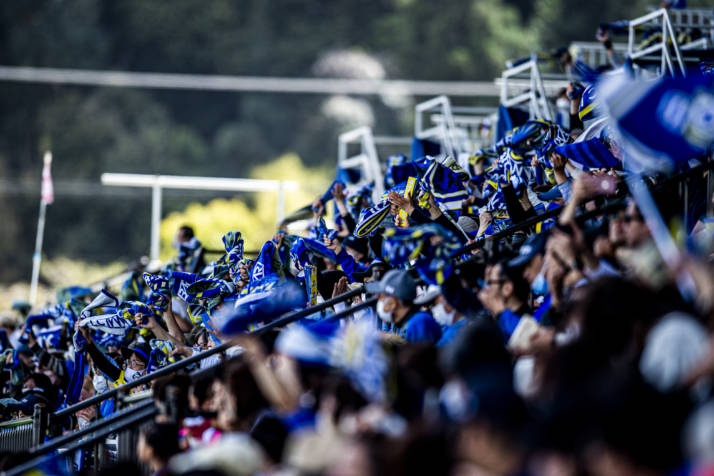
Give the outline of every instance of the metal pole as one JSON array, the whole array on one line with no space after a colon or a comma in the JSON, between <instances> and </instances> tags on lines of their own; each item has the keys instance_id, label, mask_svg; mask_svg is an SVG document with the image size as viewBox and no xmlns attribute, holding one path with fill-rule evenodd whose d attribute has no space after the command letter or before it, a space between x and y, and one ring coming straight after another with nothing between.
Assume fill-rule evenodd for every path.
<instances>
[{"instance_id":1,"label":"metal pole","mask_svg":"<svg viewBox=\"0 0 714 476\"><path fill-rule=\"evenodd\" d=\"M285 216L285 192L282 180L279 185L277 199L276 220L278 224L282 222Z\"/></svg>"},{"instance_id":2,"label":"metal pole","mask_svg":"<svg viewBox=\"0 0 714 476\"><path fill-rule=\"evenodd\" d=\"M152 188L152 204L151 227L150 262L158 262L159 258L160 229L162 200L162 189L159 180L159 176L156 176L156 180Z\"/></svg>"},{"instance_id":3,"label":"metal pole","mask_svg":"<svg viewBox=\"0 0 714 476\"><path fill-rule=\"evenodd\" d=\"M37 231L35 249L33 256L33 264L31 281L29 301L32 306L36 303L37 291L39 277L39 273L41 261L41 254L42 250L46 211L47 203L41 200Z\"/></svg>"},{"instance_id":4,"label":"metal pole","mask_svg":"<svg viewBox=\"0 0 714 476\"><path fill-rule=\"evenodd\" d=\"M47 414L46 409L44 404L37 404L34 406L33 417L33 426L32 433L33 447L39 445L43 442L46 433L47 427L46 421L47 419Z\"/></svg>"}]
</instances>

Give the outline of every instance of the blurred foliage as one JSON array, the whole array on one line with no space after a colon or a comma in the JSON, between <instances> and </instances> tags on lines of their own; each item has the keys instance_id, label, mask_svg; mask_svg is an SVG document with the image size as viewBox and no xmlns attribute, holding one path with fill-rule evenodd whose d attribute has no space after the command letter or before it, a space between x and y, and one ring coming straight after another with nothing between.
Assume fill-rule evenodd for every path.
<instances>
[{"instance_id":1,"label":"blurred foliage","mask_svg":"<svg viewBox=\"0 0 714 476\"><path fill-rule=\"evenodd\" d=\"M500 73L506 60L528 55L533 49L560 47L575 39L591 41L599 23L644 14L644 0L630 2L558 0L379 0L369 1L269 0L122 0L28 0L0 3L0 65L11 65L228 75L374 77L447 80L490 80ZM385 97L339 98L311 95L119 89L2 82L0 93L0 175L8 184L0 201L0 257L5 265L0 270L0 282L28 278L35 235L42 153L49 148L54 153L53 177L66 186L57 188L56 201L48 210L45 246L47 256L99 262L126 261L147 253L150 204L149 191L137 189L114 191L98 186L101 172L121 172L240 177L286 153L295 153L310 167L331 168L335 161L337 135L366 119L373 120L379 134L411 134L414 98ZM180 219L189 221L214 209L234 206L232 215L210 226L216 229L241 229L255 244L269 236L274 226L274 197L249 197L205 203L219 195L165 194L164 206L167 231L180 220L171 213L186 210ZM345 51L356 64L324 66L330 56ZM260 168L273 178L284 171L278 167ZM309 194L312 171L300 179ZM309 197L301 197L289 206L302 206Z\"/></svg>"}]
</instances>

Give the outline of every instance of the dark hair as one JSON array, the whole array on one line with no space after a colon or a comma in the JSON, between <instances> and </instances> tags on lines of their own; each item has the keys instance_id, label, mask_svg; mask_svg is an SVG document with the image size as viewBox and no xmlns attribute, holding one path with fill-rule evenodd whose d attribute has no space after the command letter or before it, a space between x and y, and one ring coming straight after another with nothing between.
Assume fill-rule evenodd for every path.
<instances>
[{"instance_id":1,"label":"dark hair","mask_svg":"<svg viewBox=\"0 0 714 476\"><path fill-rule=\"evenodd\" d=\"M198 401L199 408L213 395L212 383L217 379L215 373L211 372L201 376L195 380L191 388L191 392Z\"/></svg>"},{"instance_id":2,"label":"dark hair","mask_svg":"<svg viewBox=\"0 0 714 476\"><path fill-rule=\"evenodd\" d=\"M249 424L250 426L260 411L268 407L269 404L263 395L254 378L248 364L242 358L238 358L226 364L224 380L227 389L231 394L235 400L236 419L240 422Z\"/></svg>"},{"instance_id":3,"label":"dark hair","mask_svg":"<svg viewBox=\"0 0 714 476\"><path fill-rule=\"evenodd\" d=\"M286 440L288 436L288 430L280 418L273 414L267 412L260 415L249 433L252 438L259 443L267 455L274 463L281 463Z\"/></svg>"},{"instance_id":4,"label":"dark hair","mask_svg":"<svg viewBox=\"0 0 714 476\"><path fill-rule=\"evenodd\" d=\"M530 286L526 279L523 276L523 267L514 267L508 266L507 262L501 262L501 274L509 281L513 284L514 294L520 301L526 303L528 299L530 291Z\"/></svg>"},{"instance_id":5,"label":"dark hair","mask_svg":"<svg viewBox=\"0 0 714 476\"><path fill-rule=\"evenodd\" d=\"M26 381L30 379L34 381L36 387L42 388L45 392L45 393L48 398L52 395L51 389L52 391L53 386L49 377L42 373L36 372L26 377Z\"/></svg>"},{"instance_id":6,"label":"dark hair","mask_svg":"<svg viewBox=\"0 0 714 476\"><path fill-rule=\"evenodd\" d=\"M141 430L147 445L152 448L157 458L163 462L167 462L170 458L181 451L178 442L178 428L175 424L165 423L152 423Z\"/></svg>"},{"instance_id":7,"label":"dark hair","mask_svg":"<svg viewBox=\"0 0 714 476\"><path fill-rule=\"evenodd\" d=\"M194 232L193 228L187 225L184 225L179 228L179 232L182 238L189 240L194 237Z\"/></svg>"},{"instance_id":8,"label":"dark hair","mask_svg":"<svg viewBox=\"0 0 714 476\"><path fill-rule=\"evenodd\" d=\"M154 400L162 403L164 407L164 411L170 416L174 417L178 421L184 418L188 409L188 392L191 381L190 377L185 374L176 374L156 379L152 387ZM175 392L175 397L169 392Z\"/></svg>"}]
</instances>

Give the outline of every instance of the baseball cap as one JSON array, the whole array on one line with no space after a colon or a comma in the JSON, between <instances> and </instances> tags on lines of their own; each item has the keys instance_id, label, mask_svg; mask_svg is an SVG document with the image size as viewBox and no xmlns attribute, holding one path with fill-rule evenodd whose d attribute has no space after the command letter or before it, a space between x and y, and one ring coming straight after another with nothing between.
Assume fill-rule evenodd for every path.
<instances>
[{"instance_id":1,"label":"baseball cap","mask_svg":"<svg viewBox=\"0 0 714 476\"><path fill-rule=\"evenodd\" d=\"M128 360L132 353L136 353L142 361L148 364L150 353L151 355L151 348L149 344L145 342L133 342L127 347L121 347L120 351L123 357Z\"/></svg>"},{"instance_id":2,"label":"baseball cap","mask_svg":"<svg viewBox=\"0 0 714 476\"><path fill-rule=\"evenodd\" d=\"M427 304L431 302L438 297L441 293L441 287L437 285L429 285L425 293L414 299L414 304L420 306Z\"/></svg>"},{"instance_id":3,"label":"baseball cap","mask_svg":"<svg viewBox=\"0 0 714 476\"><path fill-rule=\"evenodd\" d=\"M416 283L409 273L403 270L394 269L387 272L380 281L366 283L365 290L371 294L377 294L382 293L394 296L406 302L412 302L416 297Z\"/></svg>"},{"instance_id":4,"label":"baseball cap","mask_svg":"<svg viewBox=\"0 0 714 476\"><path fill-rule=\"evenodd\" d=\"M365 271L355 271L352 276L356 280L362 282L365 278L370 277L374 277L375 269L379 269L379 275L389 269L389 265L381 260L375 257L370 263L368 267Z\"/></svg>"},{"instance_id":5,"label":"baseball cap","mask_svg":"<svg viewBox=\"0 0 714 476\"><path fill-rule=\"evenodd\" d=\"M530 236L523 244L520 248L518 256L512 259L508 263L508 267L518 267L528 264L537 254L544 254L547 240L547 234L543 233L538 233Z\"/></svg>"}]
</instances>

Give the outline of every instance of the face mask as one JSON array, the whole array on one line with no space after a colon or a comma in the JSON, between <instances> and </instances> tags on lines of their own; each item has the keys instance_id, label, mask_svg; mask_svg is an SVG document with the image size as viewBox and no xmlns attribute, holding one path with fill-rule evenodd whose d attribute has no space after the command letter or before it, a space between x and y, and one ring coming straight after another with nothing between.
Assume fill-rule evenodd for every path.
<instances>
[{"instance_id":1,"label":"face mask","mask_svg":"<svg viewBox=\"0 0 714 476\"><path fill-rule=\"evenodd\" d=\"M172 241L172 248L178 250L179 247L181 243L179 242L177 238L174 238Z\"/></svg>"},{"instance_id":2,"label":"face mask","mask_svg":"<svg viewBox=\"0 0 714 476\"><path fill-rule=\"evenodd\" d=\"M101 394L108 390L108 386L105 378L100 375L95 375L93 378L93 385L97 394Z\"/></svg>"},{"instance_id":3,"label":"face mask","mask_svg":"<svg viewBox=\"0 0 714 476\"><path fill-rule=\"evenodd\" d=\"M570 105L570 101L564 98L558 98L556 102L556 107L559 109L569 109Z\"/></svg>"},{"instance_id":4,"label":"face mask","mask_svg":"<svg viewBox=\"0 0 714 476\"><path fill-rule=\"evenodd\" d=\"M438 303L432 307L432 314L437 323L442 326L449 326L453 324L454 319L455 315L455 311L447 312L443 303Z\"/></svg>"},{"instance_id":5,"label":"face mask","mask_svg":"<svg viewBox=\"0 0 714 476\"><path fill-rule=\"evenodd\" d=\"M381 320L388 323L392 323L393 322L393 318L391 310L390 312L385 311L384 306L385 302L383 300L379 300L377 303L376 310L378 315Z\"/></svg>"},{"instance_id":6,"label":"face mask","mask_svg":"<svg viewBox=\"0 0 714 476\"><path fill-rule=\"evenodd\" d=\"M128 367L127 366L124 373L124 377L126 382L131 382L141 377L142 376L140 371L137 371Z\"/></svg>"},{"instance_id":7,"label":"face mask","mask_svg":"<svg viewBox=\"0 0 714 476\"><path fill-rule=\"evenodd\" d=\"M531 284L531 288L533 292L537 295L545 295L548 290L548 285L547 281L545 277L545 263L542 268Z\"/></svg>"}]
</instances>

